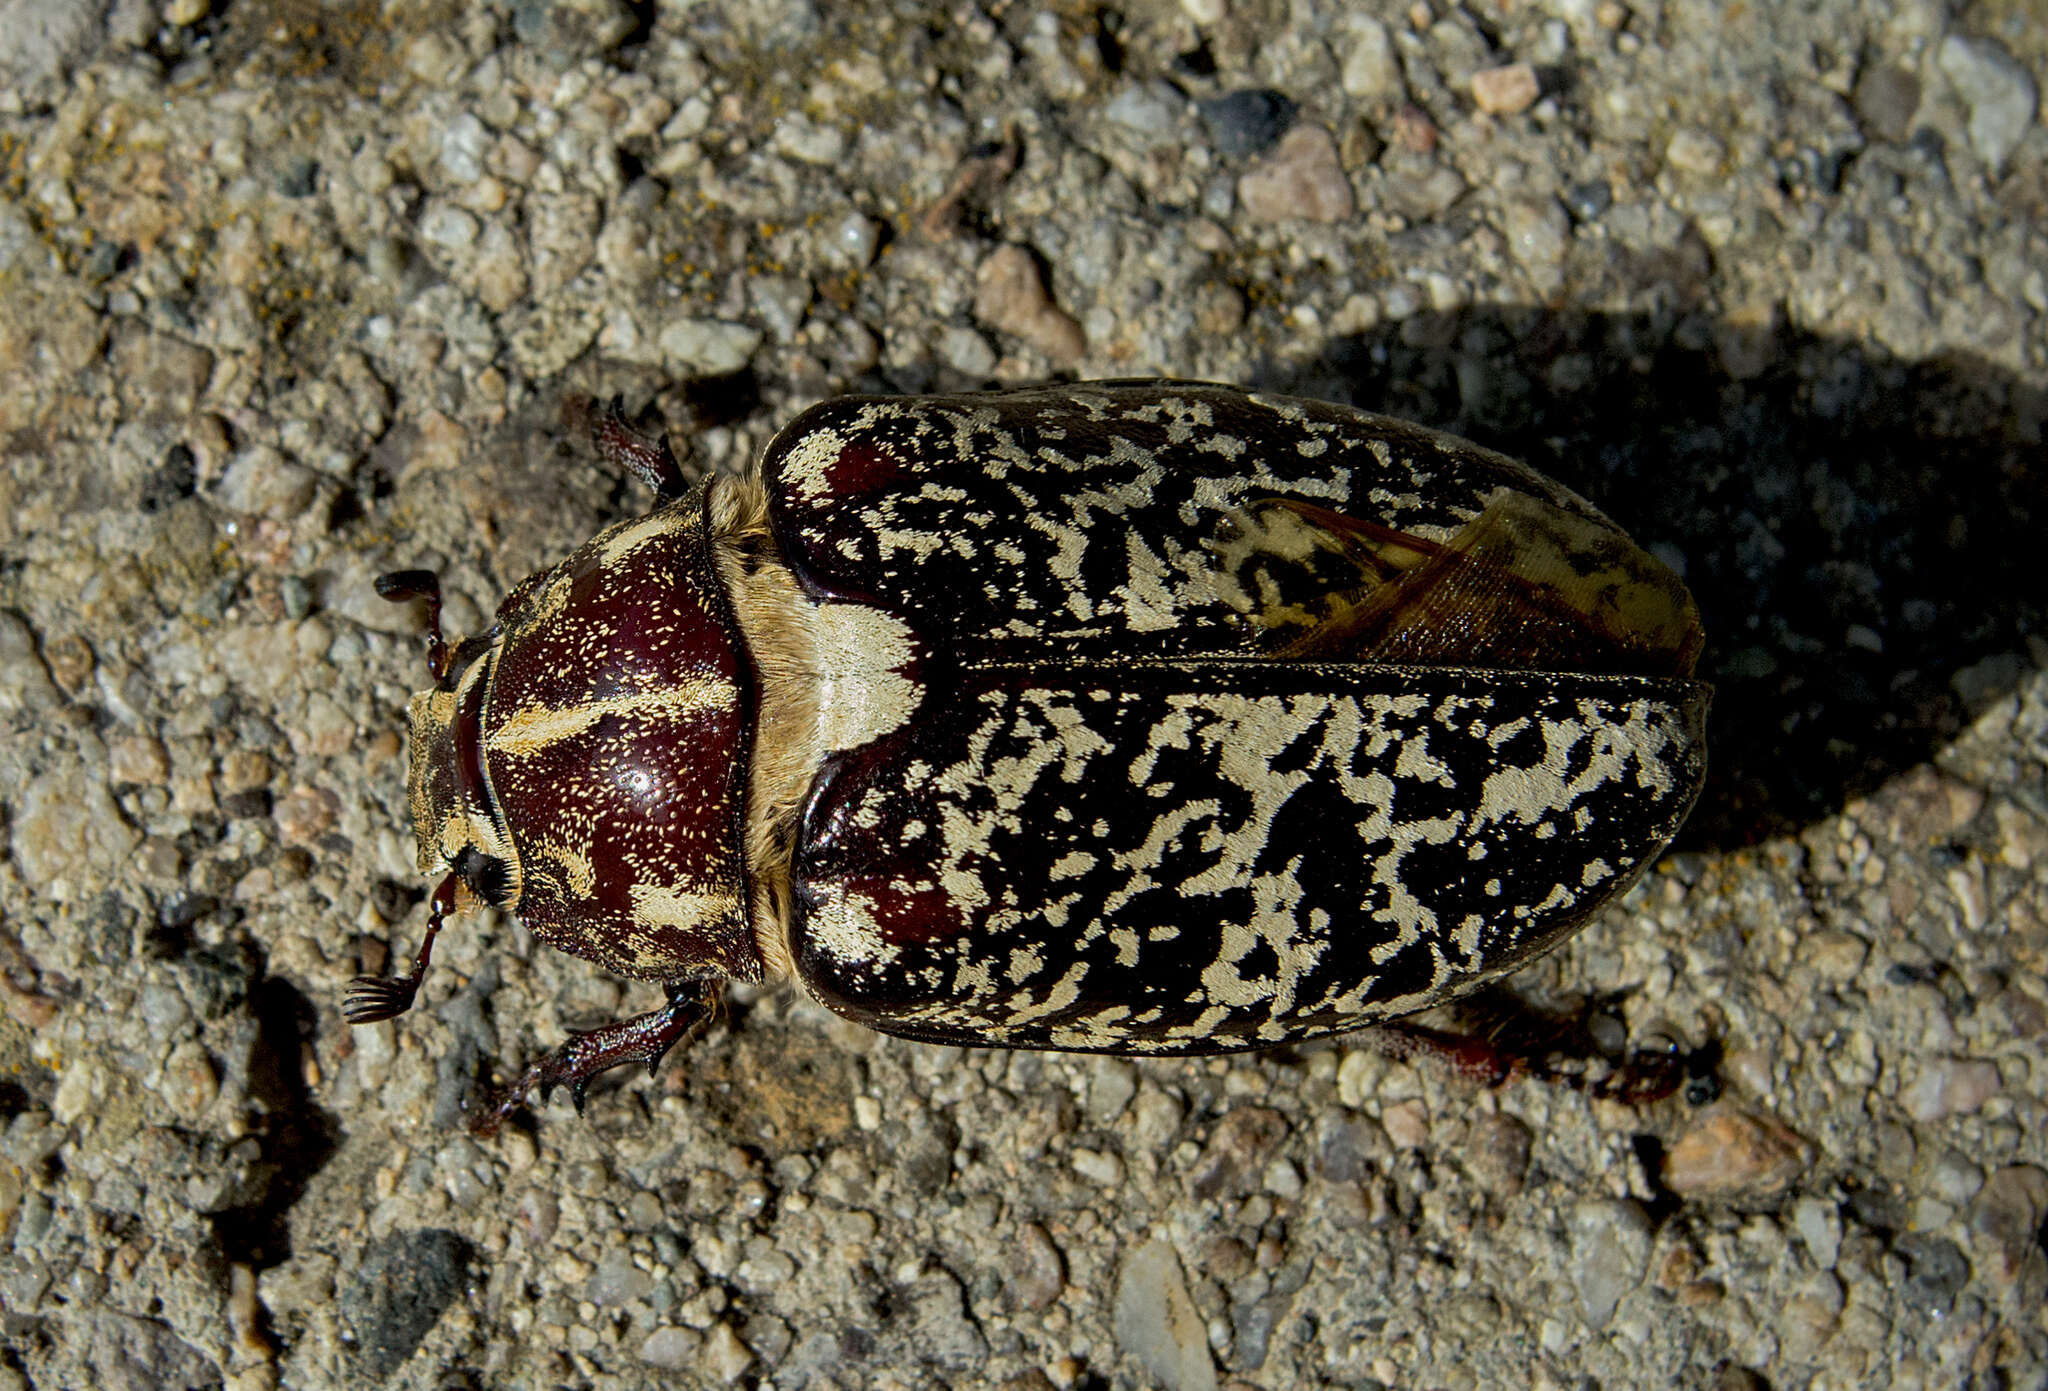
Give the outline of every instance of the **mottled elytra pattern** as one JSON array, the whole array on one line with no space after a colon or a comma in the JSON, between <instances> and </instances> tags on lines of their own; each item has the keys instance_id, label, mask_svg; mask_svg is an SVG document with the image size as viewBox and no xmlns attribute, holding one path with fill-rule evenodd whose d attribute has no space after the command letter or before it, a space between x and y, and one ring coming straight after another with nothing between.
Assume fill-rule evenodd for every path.
<instances>
[{"instance_id":1,"label":"mottled elytra pattern","mask_svg":"<svg viewBox=\"0 0 2048 1391\"><path fill-rule=\"evenodd\" d=\"M1593 575L1639 550L1585 502L1514 463L1459 440L1334 406L1174 383L1095 383L984 396L835 400L804 414L763 459L774 530L795 575L827 607L872 606L905 623L919 652L920 705L865 744L837 744L806 800L792 863L797 900L789 941L799 979L832 1008L879 1029L935 1041L1126 1052L1205 1052L1340 1031L1458 994L1552 946L1630 884L1681 823L1701 784L1705 687L1666 677L1466 669L1455 648L1425 664L1369 665L1339 635L1306 660L1278 660L1261 632L1327 611L1347 531L1447 542L1504 496L1520 494L1573 519ZM1644 556L1636 573L1670 579Z\"/></svg>"},{"instance_id":2,"label":"mottled elytra pattern","mask_svg":"<svg viewBox=\"0 0 2048 1391\"><path fill-rule=\"evenodd\" d=\"M706 972L756 979L761 970L748 924L741 828L753 702L752 676L710 561L700 492L607 531L506 601L482 723L483 767L518 861L516 910L528 927L550 944L627 975L668 980Z\"/></svg>"},{"instance_id":3,"label":"mottled elytra pattern","mask_svg":"<svg viewBox=\"0 0 2048 1391\"><path fill-rule=\"evenodd\" d=\"M977 668L909 730L830 767L806 810L797 870L804 891L797 966L808 987L836 1010L879 1029L932 1041L1126 1052L1200 1053L1316 1036L1413 1011L1469 989L1550 947L1624 889L1683 819L1699 788L1705 691L1694 683L1626 677L1532 677L1392 668L1219 664Z\"/></svg>"},{"instance_id":4,"label":"mottled elytra pattern","mask_svg":"<svg viewBox=\"0 0 2048 1391\"><path fill-rule=\"evenodd\" d=\"M1054 639L1073 658L1168 657L1252 650L1242 613L1219 591L1217 547L1243 524L1249 508L1279 496L1371 517L1378 524L1443 541L1478 514L1495 489L1509 487L1596 517L1579 499L1510 459L1415 425L1317 402L1257 395L1226 387L1147 382L1101 383L974 396L836 399L808 410L779 435L762 462L776 528L795 571L814 592L878 602L969 662L1015 638Z\"/></svg>"}]
</instances>

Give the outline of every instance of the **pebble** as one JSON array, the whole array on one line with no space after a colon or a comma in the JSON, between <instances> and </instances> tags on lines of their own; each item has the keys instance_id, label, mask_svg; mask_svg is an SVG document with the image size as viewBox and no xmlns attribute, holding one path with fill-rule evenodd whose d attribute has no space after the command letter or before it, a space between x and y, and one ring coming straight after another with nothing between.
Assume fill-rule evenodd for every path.
<instances>
[{"instance_id":1,"label":"pebble","mask_svg":"<svg viewBox=\"0 0 2048 1391\"><path fill-rule=\"evenodd\" d=\"M1375 19L1365 19L1355 25L1355 37L1342 65L1340 82L1347 95L1370 106L1395 107L1407 100L1407 91L1404 75L1389 32L1385 24Z\"/></svg>"},{"instance_id":2,"label":"pebble","mask_svg":"<svg viewBox=\"0 0 2048 1391\"><path fill-rule=\"evenodd\" d=\"M120 870L141 839L115 803L103 781L75 762L66 762L33 781L16 795L11 830L15 863L29 886L61 902L99 889Z\"/></svg>"},{"instance_id":3,"label":"pebble","mask_svg":"<svg viewBox=\"0 0 2048 1391\"><path fill-rule=\"evenodd\" d=\"M35 635L26 622L11 612L0 610L0 710L26 710L46 707L59 701L59 693L38 653Z\"/></svg>"},{"instance_id":4,"label":"pebble","mask_svg":"<svg viewBox=\"0 0 2048 1391\"><path fill-rule=\"evenodd\" d=\"M1986 1101L1999 1094L2002 1085L1998 1066L1991 1061L1946 1057L1925 1059L1916 1077L1901 1093L1900 1102L1910 1116L1923 1124L1977 1111Z\"/></svg>"},{"instance_id":5,"label":"pebble","mask_svg":"<svg viewBox=\"0 0 2048 1391\"><path fill-rule=\"evenodd\" d=\"M1537 278L1554 285L1570 244L1570 222L1563 207L1553 198L1539 201L1516 200L1507 204L1503 211L1504 230L1510 253Z\"/></svg>"},{"instance_id":6,"label":"pebble","mask_svg":"<svg viewBox=\"0 0 2048 1391\"><path fill-rule=\"evenodd\" d=\"M699 318L682 318L665 323L657 339L657 347L672 370L689 377L717 377L730 375L743 369L764 340L763 330L746 324Z\"/></svg>"},{"instance_id":7,"label":"pebble","mask_svg":"<svg viewBox=\"0 0 2048 1391\"><path fill-rule=\"evenodd\" d=\"M865 268L873 263L880 247L881 225L859 212L851 212L829 224L825 241L828 256L847 268L857 270Z\"/></svg>"},{"instance_id":8,"label":"pebble","mask_svg":"<svg viewBox=\"0 0 2048 1391\"><path fill-rule=\"evenodd\" d=\"M1606 1327L1621 1299L1641 1284L1647 1268L1651 1245L1651 1225L1642 1205L1627 1199L1585 1199L1574 1205L1567 1219L1572 1255L1570 1271L1588 1327L1598 1330Z\"/></svg>"},{"instance_id":9,"label":"pebble","mask_svg":"<svg viewBox=\"0 0 2048 1391\"><path fill-rule=\"evenodd\" d=\"M730 1384L738 1380L755 1361L754 1353L729 1324L721 1322L714 1325L705 1339L701 1365L718 1382Z\"/></svg>"},{"instance_id":10,"label":"pebble","mask_svg":"<svg viewBox=\"0 0 2048 1391\"><path fill-rule=\"evenodd\" d=\"M672 1326L665 1326L655 1330L641 1342L638 1353L642 1361L665 1370L682 1371L696 1367L703 1359L704 1338L694 1330Z\"/></svg>"},{"instance_id":11,"label":"pebble","mask_svg":"<svg viewBox=\"0 0 2048 1391\"><path fill-rule=\"evenodd\" d=\"M1163 1152L1178 1135L1185 1116L1185 1107L1179 1098L1168 1092L1148 1088L1141 1092L1134 1105L1128 1138L1129 1147L1136 1152Z\"/></svg>"},{"instance_id":12,"label":"pebble","mask_svg":"<svg viewBox=\"0 0 2048 1391\"><path fill-rule=\"evenodd\" d=\"M1010 1269L1007 1286L1011 1306L1017 1310L1040 1311L1051 1307L1065 1287L1066 1278L1064 1261L1057 1247L1043 1227L1036 1223L1027 1223L1019 1230L1015 1250L1016 1259Z\"/></svg>"},{"instance_id":13,"label":"pebble","mask_svg":"<svg viewBox=\"0 0 2048 1391\"><path fill-rule=\"evenodd\" d=\"M1921 85L1917 76L1908 68L1880 63L1865 67L1853 89L1852 104L1860 120L1876 138L1898 144L1907 138L1921 99Z\"/></svg>"},{"instance_id":14,"label":"pebble","mask_svg":"<svg viewBox=\"0 0 2048 1391\"><path fill-rule=\"evenodd\" d=\"M1768 1194L1786 1189L1811 1163L1811 1147L1778 1121L1723 1104L1706 1112L1671 1145L1664 1158L1662 1176L1666 1185L1680 1196L1701 1198Z\"/></svg>"},{"instance_id":15,"label":"pebble","mask_svg":"<svg viewBox=\"0 0 2048 1391\"><path fill-rule=\"evenodd\" d=\"M1165 1391L1214 1391L1218 1384L1205 1326L1187 1291L1182 1267L1174 1248L1164 1240L1152 1239L1125 1258L1115 1286L1114 1331L1118 1348L1143 1366Z\"/></svg>"},{"instance_id":16,"label":"pebble","mask_svg":"<svg viewBox=\"0 0 2048 1391\"><path fill-rule=\"evenodd\" d=\"M430 1228L395 1232L370 1242L341 1302L340 1312L354 1330L353 1359L367 1378L380 1382L402 1365L466 1287L475 1262L475 1250L461 1235L445 1229Z\"/></svg>"},{"instance_id":17,"label":"pebble","mask_svg":"<svg viewBox=\"0 0 2048 1391\"><path fill-rule=\"evenodd\" d=\"M1298 112L1296 104L1282 93L1269 89L1243 89L1197 103L1213 147L1230 158L1242 158L1264 152L1282 138L1295 122Z\"/></svg>"},{"instance_id":18,"label":"pebble","mask_svg":"<svg viewBox=\"0 0 2048 1391\"><path fill-rule=\"evenodd\" d=\"M1565 195L1565 204L1573 217L1582 224L1598 218L1612 206L1613 196L1610 184L1605 180L1595 179L1574 184Z\"/></svg>"},{"instance_id":19,"label":"pebble","mask_svg":"<svg viewBox=\"0 0 2048 1391\"><path fill-rule=\"evenodd\" d=\"M460 207L443 201L434 201L429 203L419 222L419 235L422 240L445 251L456 252L465 250L475 243L482 227L475 215Z\"/></svg>"},{"instance_id":20,"label":"pebble","mask_svg":"<svg viewBox=\"0 0 2048 1391\"><path fill-rule=\"evenodd\" d=\"M117 784L162 785L168 781L170 770L169 758L161 741L151 736L124 736L110 742L108 769L110 780Z\"/></svg>"},{"instance_id":21,"label":"pebble","mask_svg":"<svg viewBox=\"0 0 2048 1391\"><path fill-rule=\"evenodd\" d=\"M1993 39L1953 34L1943 40L1936 61L1968 109L1968 134L1972 149L1993 176L2003 173L2008 160L2035 119L2038 94L2031 72Z\"/></svg>"},{"instance_id":22,"label":"pebble","mask_svg":"<svg viewBox=\"0 0 2048 1391\"><path fill-rule=\"evenodd\" d=\"M458 184L474 184L484 176L484 155L492 140L491 133L478 116L470 112L460 112L442 128L438 162L441 172L452 182Z\"/></svg>"},{"instance_id":23,"label":"pebble","mask_svg":"<svg viewBox=\"0 0 2048 1391\"><path fill-rule=\"evenodd\" d=\"M1056 366L1072 365L1086 349L1086 337L1078 321L1054 304L1035 257L1026 248L1012 244L998 248L985 259L977 270L973 309L975 317L1000 332L1011 334L1039 351Z\"/></svg>"},{"instance_id":24,"label":"pebble","mask_svg":"<svg viewBox=\"0 0 2048 1391\"><path fill-rule=\"evenodd\" d=\"M602 1308L619 1308L633 1301L647 1298L652 1291L654 1282L652 1276L634 1263L628 1249L621 1244L607 1248L585 1286L585 1297Z\"/></svg>"},{"instance_id":25,"label":"pebble","mask_svg":"<svg viewBox=\"0 0 2048 1391\"><path fill-rule=\"evenodd\" d=\"M993 373L998 361L997 353L982 334L964 325L951 325L941 332L937 348L939 359L963 375L975 379L985 379Z\"/></svg>"},{"instance_id":26,"label":"pebble","mask_svg":"<svg viewBox=\"0 0 2048 1391\"><path fill-rule=\"evenodd\" d=\"M1474 100L1480 110L1493 115L1512 115L1526 110L1535 103L1540 94L1540 84L1534 67L1525 61L1476 71L1469 80Z\"/></svg>"},{"instance_id":27,"label":"pebble","mask_svg":"<svg viewBox=\"0 0 2048 1391\"><path fill-rule=\"evenodd\" d=\"M2038 1277L2048 1273L2048 1256L2038 1242L2044 1221L2048 1221L2048 1170L2024 1164L2006 1166L1991 1175L1972 1203L1967 1216L1968 1229L1980 1252L1978 1265L2002 1285L2013 1286L2031 1264Z\"/></svg>"},{"instance_id":28,"label":"pebble","mask_svg":"<svg viewBox=\"0 0 2048 1391\"><path fill-rule=\"evenodd\" d=\"M1897 1240L1892 1248L1908 1262L1908 1275L1901 1290L1901 1298L1915 1312L1933 1318L1946 1318L1969 1276L1969 1263L1960 1249L1948 1239L1926 1235L1908 1235Z\"/></svg>"},{"instance_id":29,"label":"pebble","mask_svg":"<svg viewBox=\"0 0 2048 1391\"><path fill-rule=\"evenodd\" d=\"M1461 1154L1465 1166L1481 1189L1497 1197L1510 1197L1522 1191L1529 1167L1534 1138L1528 1126L1514 1116L1496 1113L1480 1117L1473 1125Z\"/></svg>"},{"instance_id":30,"label":"pebble","mask_svg":"<svg viewBox=\"0 0 2048 1391\"><path fill-rule=\"evenodd\" d=\"M1114 1057L1100 1057L1089 1060L1086 1096L1086 1113L1090 1125L1100 1128L1113 1126L1137 1093L1138 1071L1128 1060Z\"/></svg>"},{"instance_id":31,"label":"pebble","mask_svg":"<svg viewBox=\"0 0 2048 1391\"><path fill-rule=\"evenodd\" d=\"M188 1122L198 1122L211 1106L219 1091L219 1078L210 1055L204 1045L189 1038L174 1049L164 1068L163 1094L177 1113Z\"/></svg>"},{"instance_id":32,"label":"pebble","mask_svg":"<svg viewBox=\"0 0 2048 1391\"><path fill-rule=\"evenodd\" d=\"M1299 219L1331 223L1349 220L1356 209L1350 181L1342 168L1334 139L1322 125L1298 125L1288 132L1268 156L1238 179L1238 198L1248 218L1259 223L1276 223Z\"/></svg>"},{"instance_id":33,"label":"pebble","mask_svg":"<svg viewBox=\"0 0 2048 1391\"><path fill-rule=\"evenodd\" d=\"M1162 80L1127 86L1108 102L1103 112L1106 119L1147 143L1162 143L1172 138L1178 129L1184 103L1177 92Z\"/></svg>"},{"instance_id":34,"label":"pebble","mask_svg":"<svg viewBox=\"0 0 2048 1391\"><path fill-rule=\"evenodd\" d=\"M1726 156L1725 148L1719 140L1700 130L1688 128L1677 131L1666 145L1666 160L1672 168L1688 173L1704 176L1719 173Z\"/></svg>"},{"instance_id":35,"label":"pebble","mask_svg":"<svg viewBox=\"0 0 2048 1391\"><path fill-rule=\"evenodd\" d=\"M1793 1208L1793 1223L1815 1264L1823 1270L1832 1269L1836 1263L1844 1228L1836 1204L1812 1194L1798 1199Z\"/></svg>"},{"instance_id":36,"label":"pebble","mask_svg":"<svg viewBox=\"0 0 2048 1391\"><path fill-rule=\"evenodd\" d=\"M338 797L328 789L302 786L294 789L277 803L272 814L281 834L288 843L308 844L335 825L341 809Z\"/></svg>"},{"instance_id":37,"label":"pebble","mask_svg":"<svg viewBox=\"0 0 2048 1391\"><path fill-rule=\"evenodd\" d=\"M1429 1117L1426 1105L1420 1099L1412 1099L1384 1107L1381 1116L1381 1123L1388 1137L1398 1149L1418 1149L1426 1143L1429 1135Z\"/></svg>"},{"instance_id":38,"label":"pebble","mask_svg":"<svg viewBox=\"0 0 2048 1391\"><path fill-rule=\"evenodd\" d=\"M776 126L774 140L777 149L803 163L828 168L838 165L846 157L848 141L845 133L836 127L816 123L800 113L793 113L784 117Z\"/></svg>"},{"instance_id":39,"label":"pebble","mask_svg":"<svg viewBox=\"0 0 2048 1391\"><path fill-rule=\"evenodd\" d=\"M1264 1107L1239 1104L1216 1123L1189 1179L1189 1188L1200 1198L1233 1194L1241 1190L1249 1175L1261 1166L1287 1132L1286 1120L1278 1111Z\"/></svg>"}]
</instances>

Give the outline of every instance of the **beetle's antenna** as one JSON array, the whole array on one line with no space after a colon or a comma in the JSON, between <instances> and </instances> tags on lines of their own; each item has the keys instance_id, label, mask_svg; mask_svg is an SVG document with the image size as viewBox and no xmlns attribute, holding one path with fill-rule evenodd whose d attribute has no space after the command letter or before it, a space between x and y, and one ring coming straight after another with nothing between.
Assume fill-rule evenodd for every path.
<instances>
[{"instance_id":1,"label":"beetle's antenna","mask_svg":"<svg viewBox=\"0 0 2048 1391\"><path fill-rule=\"evenodd\" d=\"M427 600L428 627L427 652L431 673L438 682L447 673L449 662L449 651L441 629L442 598L437 575L431 570L413 569L386 573L377 577L373 584L380 597L397 604L423 597Z\"/></svg>"},{"instance_id":2,"label":"beetle's antenna","mask_svg":"<svg viewBox=\"0 0 2048 1391\"><path fill-rule=\"evenodd\" d=\"M435 939L454 908L457 875L451 872L433 892L425 937L410 973L402 977L360 975L354 979L343 1003L344 1018L352 1025L370 1024L393 1018L407 1011L412 1005L428 967Z\"/></svg>"}]
</instances>

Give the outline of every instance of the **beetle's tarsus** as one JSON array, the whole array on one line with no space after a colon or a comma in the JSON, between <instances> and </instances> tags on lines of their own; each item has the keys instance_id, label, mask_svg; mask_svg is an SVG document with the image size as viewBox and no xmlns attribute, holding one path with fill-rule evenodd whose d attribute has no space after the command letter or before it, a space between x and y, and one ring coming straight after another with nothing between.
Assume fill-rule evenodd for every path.
<instances>
[{"instance_id":1,"label":"beetle's tarsus","mask_svg":"<svg viewBox=\"0 0 2048 1391\"><path fill-rule=\"evenodd\" d=\"M689 489L667 434L651 440L626 423L623 397L615 395L607 404L590 412L589 426L594 447L608 463L631 471L655 491L659 500L666 501L683 496Z\"/></svg>"},{"instance_id":2,"label":"beetle's tarsus","mask_svg":"<svg viewBox=\"0 0 2048 1391\"><path fill-rule=\"evenodd\" d=\"M472 1130L481 1137L492 1135L535 1093L544 1105L557 1087L565 1087L579 1116L584 1114L588 1084L601 1072L630 1063L645 1062L651 1076L664 1056L677 1044L704 1027L711 1019L716 987L712 981L690 980L668 984L668 1002L661 1008L622 1022L570 1035L563 1044L531 1065L472 1122Z\"/></svg>"},{"instance_id":3,"label":"beetle's tarsus","mask_svg":"<svg viewBox=\"0 0 2048 1391\"><path fill-rule=\"evenodd\" d=\"M411 1008L417 994L417 982L409 978L396 978L365 975L354 978L343 1004L344 1018L352 1025L370 1024L397 1017Z\"/></svg>"},{"instance_id":4,"label":"beetle's tarsus","mask_svg":"<svg viewBox=\"0 0 2048 1391\"><path fill-rule=\"evenodd\" d=\"M405 976L359 976L353 979L343 1003L344 1018L352 1025L365 1025L395 1018L411 1008L429 966L435 940L453 909L457 876L451 873L439 885L432 896L428 926L411 971Z\"/></svg>"}]
</instances>

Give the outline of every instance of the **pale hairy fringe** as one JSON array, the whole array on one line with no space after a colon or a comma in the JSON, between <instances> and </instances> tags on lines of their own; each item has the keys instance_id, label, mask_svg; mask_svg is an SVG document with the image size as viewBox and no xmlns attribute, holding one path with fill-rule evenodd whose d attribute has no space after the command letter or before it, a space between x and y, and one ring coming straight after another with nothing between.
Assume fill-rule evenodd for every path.
<instances>
[{"instance_id":1,"label":"pale hairy fringe","mask_svg":"<svg viewBox=\"0 0 2048 1391\"><path fill-rule=\"evenodd\" d=\"M758 477L716 479L708 503L713 561L726 588L757 673L759 696L746 805L746 854L757 943L770 978L787 977L791 971L789 936L793 913L792 856L799 804L822 758L819 714L821 681L814 610L777 552L768 528L766 492Z\"/></svg>"}]
</instances>

